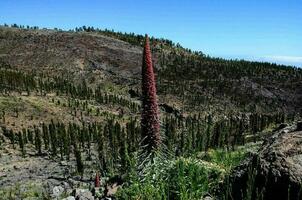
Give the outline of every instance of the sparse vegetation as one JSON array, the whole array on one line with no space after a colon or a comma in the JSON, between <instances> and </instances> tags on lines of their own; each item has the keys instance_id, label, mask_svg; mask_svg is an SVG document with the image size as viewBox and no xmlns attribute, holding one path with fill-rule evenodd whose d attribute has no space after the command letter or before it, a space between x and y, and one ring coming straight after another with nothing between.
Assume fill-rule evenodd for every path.
<instances>
[{"instance_id":1,"label":"sparse vegetation","mask_svg":"<svg viewBox=\"0 0 302 200\"><path fill-rule=\"evenodd\" d=\"M206 195L214 195L220 185L236 166L249 156L249 151L258 148L259 143L281 124L295 121L301 117L301 106L299 98L302 79L301 69L267 63L227 60L209 57L200 52L193 52L165 39L150 38L150 45L146 42L143 64L143 88L140 89L140 77L136 68L140 69L141 52L144 42L144 36L97 29L92 27L81 27L69 32L40 30L36 27L31 28L13 25L13 28L0 27L0 37L5 39L12 45L10 37L14 38L16 44L27 46L27 36L36 38L34 44L39 49L41 40L52 49L57 46L56 42L65 37L64 42L69 41L70 48L60 50L60 55L71 55L69 50L73 48L72 55L85 51L88 59L82 62L71 56L60 58L49 53L49 63L43 63L45 55L42 50L37 52L37 58L41 63L20 54L23 65L11 62L9 57L0 56L0 155L4 155L3 160L15 156L22 160L40 158L48 162L60 163L59 177L50 176L42 178L83 183L89 182L99 189L96 193L101 196L113 196L119 199L199 199ZM20 190L20 185L0 188L0 198L10 199L36 197L42 199L50 198L41 186L24 185L25 189ZM105 43L106 54L102 62L82 49L75 44L81 42L86 45ZM142 162L142 150L146 159L151 150L157 150L151 162ZM111 194L108 188L114 178L117 189L117 194ZM15 50L8 52L0 40L0 49L3 54L8 55ZM0 176L0 187L2 180L14 184L8 177ZM19 170L17 166L10 166L10 170ZM10 165L5 161L5 166L0 166L0 170ZM104 52L92 45L96 52ZM62 63L52 58L67 60ZM76 67L72 66L78 62L82 64ZM111 42L118 49L113 50ZM99 66L108 66L105 70ZM37 30L40 34L33 34Z\"/></svg>"}]
</instances>

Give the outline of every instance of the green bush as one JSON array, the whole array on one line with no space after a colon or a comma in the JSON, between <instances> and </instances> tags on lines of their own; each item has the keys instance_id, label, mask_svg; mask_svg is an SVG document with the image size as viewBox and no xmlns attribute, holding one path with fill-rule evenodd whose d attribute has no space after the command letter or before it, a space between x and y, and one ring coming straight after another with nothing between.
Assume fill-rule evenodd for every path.
<instances>
[{"instance_id":1,"label":"green bush","mask_svg":"<svg viewBox=\"0 0 302 200\"><path fill-rule=\"evenodd\" d=\"M148 200L167 199L183 200L190 199L199 199L211 189L222 177L224 171L217 166L197 159L178 158L177 160L165 162L165 166L158 162L155 162L153 166L149 166L147 170L153 173L145 173L148 175L141 181L135 181L134 183L124 186L124 188L118 191L117 196L116 194L117 199L144 199Z\"/></svg>"}]
</instances>

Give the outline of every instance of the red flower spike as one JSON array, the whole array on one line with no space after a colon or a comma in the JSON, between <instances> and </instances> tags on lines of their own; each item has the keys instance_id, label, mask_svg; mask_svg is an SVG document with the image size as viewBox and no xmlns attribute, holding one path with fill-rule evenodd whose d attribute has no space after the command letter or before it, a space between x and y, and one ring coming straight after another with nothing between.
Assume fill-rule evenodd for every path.
<instances>
[{"instance_id":1,"label":"red flower spike","mask_svg":"<svg viewBox=\"0 0 302 200\"><path fill-rule=\"evenodd\" d=\"M155 78L153 68L152 59L149 41L148 35L146 35L143 55L142 74L142 112L141 123L142 135L144 139L142 144L147 147L148 151L155 149L156 150L159 146L161 142L160 131L160 125L159 121L158 108L156 90Z\"/></svg>"},{"instance_id":2,"label":"red flower spike","mask_svg":"<svg viewBox=\"0 0 302 200\"><path fill-rule=\"evenodd\" d=\"M95 187L100 187L100 179L99 174L97 171L95 178Z\"/></svg>"}]
</instances>

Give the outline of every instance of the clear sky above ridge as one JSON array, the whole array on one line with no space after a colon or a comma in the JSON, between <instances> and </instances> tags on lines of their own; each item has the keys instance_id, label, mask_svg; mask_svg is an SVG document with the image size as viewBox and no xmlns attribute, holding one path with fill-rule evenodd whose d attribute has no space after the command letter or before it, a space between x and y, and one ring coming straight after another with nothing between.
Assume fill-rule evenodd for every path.
<instances>
[{"instance_id":1,"label":"clear sky above ridge","mask_svg":"<svg viewBox=\"0 0 302 200\"><path fill-rule=\"evenodd\" d=\"M302 0L181 0L152 0L146 1L138 0L25 0L0 0L0 23L27 25L51 28L55 27L65 29L69 29L82 25L113 29L124 32L145 33L157 37L163 37L178 42L183 46L195 50L199 50L211 56L266 61L288 64L302 67Z\"/></svg>"}]
</instances>

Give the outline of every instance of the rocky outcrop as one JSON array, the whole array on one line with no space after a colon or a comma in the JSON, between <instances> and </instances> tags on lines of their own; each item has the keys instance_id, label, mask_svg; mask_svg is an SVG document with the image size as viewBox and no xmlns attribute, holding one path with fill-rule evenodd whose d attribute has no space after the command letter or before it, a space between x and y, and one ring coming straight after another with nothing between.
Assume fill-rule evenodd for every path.
<instances>
[{"instance_id":1,"label":"rocky outcrop","mask_svg":"<svg viewBox=\"0 0 302 200\"><path fill-rule=\"evenodd\" d=\"M76 200L93 200L95 199L91 192L87 189L75 189L74 191L74 195Z\"/></svg>"},{"instance_id":2,"label":"rocky outcrop","mask_svg":"<svg viewBox=\"0 0 302 200\"><path fill-rule=\"evenodd\" d=\"M64 188L61 186L55 186L53 189L52 195L54 199L58 199L62 194L64 192Z\"/></svg>"},{"instance_id":3,"label":"rocky outcrop","mask_svg":"<svg viewBox=\"0 0 302 200\"><path fill-rule=\"evenodd\" d=\"M297 131L299 127L295 128L286 127L274 134L265 141L257 154L253 155L251 158L241 165L235 168L225 185L229 185L225 189L228 199L240 200L241 199L259 199L298 200L302 200L302 131ZM294 128L296 131L291 132Z\"/></svg>"}]
</instances>

